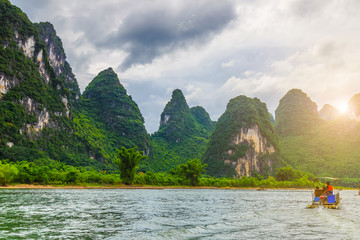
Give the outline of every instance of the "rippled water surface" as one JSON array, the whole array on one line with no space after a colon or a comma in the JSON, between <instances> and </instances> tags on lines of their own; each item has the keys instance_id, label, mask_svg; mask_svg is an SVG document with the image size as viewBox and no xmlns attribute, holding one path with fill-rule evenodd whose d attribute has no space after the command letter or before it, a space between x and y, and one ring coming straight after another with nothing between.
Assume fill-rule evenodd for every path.
<instances>
[{"instance_id":1,"label":"rippled water surface","mask_svg":"<svg viewBox=\"0 0 360 240\"><path fill-rule=\"evenodd\" d=\"M311 200L311 190L295 191L289 190L270 190L266 191L244 190L183 189L155 190L116 189L92 190L55 189L51 190L20 190L0 190L0 239L282 239L359 239L360 233L360 198L355 191L341 191L342 202L340 210L334 210L321 208L315 209L305 209Z\"/></svg>"}]
</instances>

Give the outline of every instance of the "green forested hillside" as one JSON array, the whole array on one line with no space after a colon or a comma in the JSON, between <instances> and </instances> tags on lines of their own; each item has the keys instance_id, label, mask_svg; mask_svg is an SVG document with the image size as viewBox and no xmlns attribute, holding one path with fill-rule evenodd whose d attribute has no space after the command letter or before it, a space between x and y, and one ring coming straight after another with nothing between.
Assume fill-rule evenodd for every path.
<instances>
[{"instance_id":1,"label":"green forested hillside","mask_svg":"<svg viewBox=\"0 0 360 240\"><path fill-rule=\"evenodd\" d=\"M281 99L277 108L275 112L275 120L274 125L277 133L281 136L285 136L300 135L307 131L318 124L320 120L316 104L303 92L299 89L292 89Z\"/></svg>"},{"instance_id":2,"label":"green forested hillside","mask_svg":"<svg viewBox=\"0 0 360 240\"><path fill-rule=\"evenodd\" d=\"M235 161L244 156L251 147L252 149L252 143L240 144L234 145L233 143L236 136L240 133L240 129L245 128L249 128L253 126L258 126L262 135L268 140L268 145L272 144L276 150L278 147L278 141L271 123L269 114L266 105L256 98L252 99L245 96L239 96L230 100L228 104L225 112L221 115L211 136L205 153L203 156L203 161L208 164L208 168L207 173L214 176L232 176L236 175L234 167L229 164L225 164L225 160L228 159ZM274 156L273 162L274 167L279 160ZM229 150L231 150L232 154L229 154Z\"/></svg>"},{"instance_id":3,"label":"green forested hillside","mask_svg":"<svg viewBox=\"0 0 360 240\"><path fill-rule=\"evenodd\" d=\"M360 161L360 127L359 122L355 120L358 107L356 94L350 102L350 111L348 115L344 115L333 120L327 121L318 118L314 108L315 104L303 93L298 90L292 90L281 100L277 112L275 123L276 129L279 134L281 152L284 160L289 164L297 169L311 172L318 176L353 177L359 177ZM283 110L288 108L288 112Z\"/></svg>"},{"instance_id":4,"label":"green forested hillside","mask_svg":"<svg viewBox=\"0 0 360 240\"><path fill-rule=\"evenodd\" d=\"M282 155L285 161L289 163L292 166L300 170L312 172L317 176L353 177L359 178L360 174L360 150L358 146L360 145L360 125L352 120L341 118L325 124L313 130L298 136L289 136L280 138L280 146L282 150Z\"/></svg>"},{"instance_id":5,"label":"green forested hillside","mask_svg":"<svg viewBox=\"0 0 360 240\"><path fill-rule=\"evenodd\" d=\"M137 147L148 154L150 153L150 141L144 126L144 120L137 105L126 92L125 88L121 85L115 72L110 68L99 73L87 87L84 92L78 107L75 112L74 117L75 126L77 134L84 139L91 148L91 156L99 160L111 161L114 157L116 153L116 149L123 147L129 148L133 147Z\"/></svg>"},{"instance_id":6,"label":"green forested hillside","mask_svg":"<svg viewBox=\"0 0 360 240\"><path fill-rule=\"evenodd\" d=\"M153 155L149 160L148 166L151 171L166 171L193 158L201 158L206 146L209 137L213 129L214 125L210 118L208 113L201 107L195 107L190 109L181 90L177 90L173 91L172 97L165 107L161 115L160 129L151 136L151 140L153 148Z\"/></svg>"},{"instance_id":7,"label":"green forested hillside","mask_svg":"<svg viewBox=\"0 0 360 240\"><path fill-rule=\"evenodd\" d=\"M31 23L23 12L6 0L0 0L0 76L1 80L0 89L0 158L10 162L23 161L36 161L40 159L51 159L75 166L92 166L98 169L105 169L112 168L112 161L118 148L136 146L149 153L150 145L141 114L137 106L126 93L113 71L109 69L104 71L90 83L81 99L78 84L69 64L66 60L66 56L61 41L52 25L48 22L36 24Z\"/></svg>"},{"instance_id":8,"label":"green forested hillside","mask_svg":"<svg viewBox=\"0 0 360 240\"><path fill-rule=\"evenodd\" d=\"M68 98L69 93L61 79L57 78L55 73L49 62L45 45L40 41L37 29L17 7L11 5L8 1L2 0L0 4L0 75L4 84L1 89L0 100L0 159L21 160L31 160L42 157L48 157L67 162L71 151L76 154L77 150L72 147L75 140L71 135L72 123L67 116L68 109L62 100ZM33 48L26 48L26 43L33 44Z\"/></svg>"}]
</instances>

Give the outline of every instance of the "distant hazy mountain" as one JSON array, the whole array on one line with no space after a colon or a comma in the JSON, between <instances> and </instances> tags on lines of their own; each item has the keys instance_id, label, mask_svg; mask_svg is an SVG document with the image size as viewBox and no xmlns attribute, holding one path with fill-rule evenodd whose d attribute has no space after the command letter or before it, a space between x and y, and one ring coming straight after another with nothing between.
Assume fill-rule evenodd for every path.
<instances>
[{"instance_id":1,"label":"distant hazy mountain","mask_svg":"<svg viewBox=\"0 0 360 240\"><path fill-rule=\"evenodd\" d=\"M319 123L320 118L317 109L317 105L303 92L299 89L292 89L280 100L279 105L275 112L275 129L278 134L282 136L300 135L309 130L314 126Z\"/></svg>"},{"instance_id":2,"label":"distant hazy mountain","mask_svg":"<svg viewBox=\"0 0 360 240\"><path fill-rule=\"evenodd\" d=\"M341 114L339 110L332 106L328 104L325 104L319 112L319 114L320 118L327 121L331 121L337 119Z\"/></svg>"}]
</instances>

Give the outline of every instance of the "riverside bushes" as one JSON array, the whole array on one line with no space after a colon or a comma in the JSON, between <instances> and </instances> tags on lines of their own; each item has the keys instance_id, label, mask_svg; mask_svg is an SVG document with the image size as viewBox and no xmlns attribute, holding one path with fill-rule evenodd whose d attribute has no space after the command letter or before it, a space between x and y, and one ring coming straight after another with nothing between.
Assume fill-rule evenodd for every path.
<instances>
[{"instance_id":1,"label":"riverside bushes","mask_svg":"<svg viewBox=\"0 0 360 240\"><path fill-rule=\"evenodd\" d=\"M15 184L25 184L78 185L84 184L111 185L122 184L119 171L112 172L100 171L89 168L72 166L53 160L45 158L46 159L38 159L34 162L20 161L16 162L0 161L0 185ZM289 181L279 181L270 175L267 179L262 179L257 177L227 178L216 178L205 175L199 178L198 186L207 187L264 188L308 188L323 187L324 184L304 174L300 174L299 178ZM134 176L133 184L138 185L163 186L191 186L190 180L175 171L171 171L167 173L139 172ZM348 178L341 179L336 184L345 187L358 187L360 179L355 179Z\"/></svg>"}]
</instances>

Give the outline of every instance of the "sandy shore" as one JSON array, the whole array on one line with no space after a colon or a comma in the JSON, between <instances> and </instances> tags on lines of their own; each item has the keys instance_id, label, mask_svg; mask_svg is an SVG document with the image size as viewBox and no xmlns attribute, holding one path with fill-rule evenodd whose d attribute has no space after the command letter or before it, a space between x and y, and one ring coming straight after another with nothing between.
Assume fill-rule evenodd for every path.
<instances>
[{"instance_id":1,"label":"sandy shore","mask_svg":"<svg viewBox=\"0 0 360 240\"><path fill-rule=\"evenodd\" d=\"M235 189L252 190L256 190L260 188L248 187L250 188L241 187L243 188L235 187L222 187L198 186L158 186L136 185L111 185L105 186L107 185L101 186L82 186L78 185L74 186L68 185L70 186L61 186L45 185L23 184L15 184L17 185L0 186L0 189L160 189L215 189ZM312 188L268 188L264 190L312 190Z\"/></svg>"}]
</instances>

